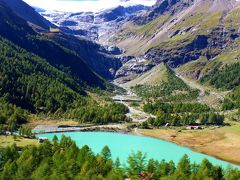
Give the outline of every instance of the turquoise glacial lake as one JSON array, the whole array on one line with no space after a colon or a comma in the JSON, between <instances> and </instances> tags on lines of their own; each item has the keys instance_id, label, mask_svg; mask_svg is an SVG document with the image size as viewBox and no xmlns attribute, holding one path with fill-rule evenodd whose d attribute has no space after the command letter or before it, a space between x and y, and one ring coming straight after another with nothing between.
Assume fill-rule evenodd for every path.
<instances>
[{"instance_id":1,"label":"turquoise glacial lake","mask_svg":"<svg viewBox=\"0 0 240 180\"><path fill-rule=\"evenodd\" d=\"M165 141L159 139L142 136L138 136L125 134L104 132L66 132L62 133L53 133L37 135L41 137L46 137L50 140L52 140L55 134L60 140L62 135L68 136L69 137L76 142L79 148L87 144L91 148L94 153L100 153L102 149L107 144L111 150L113 160L119 157L122 163L126 163L127 157L133 152L142 151L143 153L147 153L147 159L153 158L157 160L165 159L167 161L173 160L176 164L184 154L187 154L192 162L200 163L204 158L206 158L215 165L219 165L225 168L229 165L231 165L235 167L240 168L240 166L234 165L230 163L223 161L207 155L192 151L191 149L184 147Z\"/></svg>"}]
</instances>

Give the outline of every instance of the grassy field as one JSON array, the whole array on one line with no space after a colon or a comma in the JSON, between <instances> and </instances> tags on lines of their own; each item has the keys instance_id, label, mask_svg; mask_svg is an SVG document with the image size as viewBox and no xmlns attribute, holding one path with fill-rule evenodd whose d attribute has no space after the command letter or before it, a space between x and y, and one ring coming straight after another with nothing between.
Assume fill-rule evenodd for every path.
<instances>
[{"instance_id":1,"label":"grassy field","mask_svg":"<svg viewBox=\"0 0 240 180\"><path fill-rule=\"evenodd\" d=\"M72 120L59 119L55 119L37 118L31 117L29 122L27 124L28 127L33 128L39 125L63 125L74 126L79 125L79 122Z\"/></svg>"},{"instance_id":2,"label":"grassy field","mask_svg":"<svg viewBox=\"0 0 240 180\"><path fill-rule=\"evenodd\" d=\"M200 152L216 157L220 159L228 161L236 164L240 164L240 122L230 122L230 126L220 127L211 127L201 130L193 130L167 129L139 130L138 129L138 133L144 135L158 138L175 143L180 145L189 147L194 150Z\"/></svg>"},{"instance_id":3,"label":"grassy field","mask_svg":"<svg viewBox=\"0 0 240 180\"><path fill-rule=\"evenodd\" d=\"M34 145L38 144L38 140L36 139L30 139L18 136L17 135L15 139L13 136L8 136L0 135L0 148L3 147L9 146L13 144L13 143L17 143L15 144L19 147L24 147L30 145Z\"/></svg>"}]
</instances>

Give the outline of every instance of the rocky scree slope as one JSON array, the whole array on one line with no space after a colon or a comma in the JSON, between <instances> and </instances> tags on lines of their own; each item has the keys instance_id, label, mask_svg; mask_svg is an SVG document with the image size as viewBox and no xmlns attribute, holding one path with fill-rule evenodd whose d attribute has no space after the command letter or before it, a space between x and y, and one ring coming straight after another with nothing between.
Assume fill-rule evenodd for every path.
<instances>
[{"instance_id":1,"label":"rocky scree slope","mask_svg":"<svg viewBox=\"0 0 240 180\"><path fill-rule=\"evenodd\" d=\"M240 10L239 2L234 0L229 1L225 0L159 0L153 8L143 15L136 16L131 21L127 22L119 32L111 40L123 49L125 49L129 55L140 56L156 65L162 62L166 63L172 67L177 67L181 65L198 59L204 56L209 61L215 57L226 51L233 51L229 47L233 44L238 43L240 22L239 16Z\"/></svg>"}]
</instances>

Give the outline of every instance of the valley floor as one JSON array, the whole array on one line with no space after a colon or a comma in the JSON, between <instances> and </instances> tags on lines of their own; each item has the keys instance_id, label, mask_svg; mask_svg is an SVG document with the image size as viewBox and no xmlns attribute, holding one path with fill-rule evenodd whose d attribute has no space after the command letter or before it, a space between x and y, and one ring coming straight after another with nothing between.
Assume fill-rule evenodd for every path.
<instances>
[{"instance_id":1,"label":"valley floor","mask_svg":"<svg viewBox=\"0 0 240 180\"><path fill-rule=\"evenodd\" d=\"M153 137L162 139L180 145L188 147L195 151L210 155L226 161L228 161L240 165L240 122L229 121L227 126L220 127L214 126L207 127L202 130L184 130L183 131L184 127L174 128L164 127L161 129L140 129L136 128L131 132L137 135L141 135ZM180 77L181 79L192 87L200 90L200 94L199 101L207 104L210 106L218 105L217 102L221 101L223 96L226 95L220 92L216 92L210 89L184 77ZM140 115L144 113L144 115L140 121L134 118L134 113L130 114L129 118L130 116L134 121L132 122L142 122L153 116L143 112L139 114L139 112L143 111L139 108L136 114ZM131 92L131 90L126 87L120 86L127 90L128 94L133 95L138 98L136 95ZM134 108L129 106L129 104L123 103L128 106L132 113ZM205 95L205 91L209 91L211 95ZM124 96L127 98L130 96Z\"/></svg>"},{"instance_id":2,"label":"valley floor","mask_svg":"<svg viewBox=\"0 0 240 180\"><path fill-rule=\"evenodd\" d=\"M240 122L229 121L229 126L219 127L214 126L208 127L202 130L185 130L181 127L178 128L174 127L170 127L158 129L141 129L135 128L131 131L133 132L125 131L130 133L158 138L180 145L188 147L196 151L216 157L220 159L234 163L240 165ZM32 121L28 125L32 128L38 127L43 128L53 127L60 126L79 126L78 122L69 120L70 121L62 120L52 120L48 119L40 120L38 119L34 121L32 117ZM38 140L27 139L19 137L15 139L11 136L0 136L0 141L3 142L0 146L1 147L9 145L14 142L19 146L23 146L31 144L36 144ZM100 126L91 126L85 124L83 128L88 128L82 131L107 131L109 130L118 132L127 130L127 124L119 124ZM153 116L145 113L140 108L132 107L128 103L120 101L129 107L130 111L127 115L132 118L134 123L139 123L144 121L148 118ZM127 95L119 97L121 99L128 98L132 97L132 96L136 98L136 95L131 93L128 89ZM138 117L134 116L138 115Z\"/></svg>"},{"instance_id":3,"label":"valley floor","mask_svg":"<svg viewBox=\"0 0 240 180\"><path fill-rule=\"evenodd\" d=\"M163 129L148 129L150 130L142 129L138 129L137 132L142 135L147 136L158 138L175 143L179 145L185 146L190 148L196 151L216 157L220 159L234 163L240 165L240 122L230 122L230 126L220 127L210 127L203 130L185 130L165 128Z\"/></svg>"}]
</instances>

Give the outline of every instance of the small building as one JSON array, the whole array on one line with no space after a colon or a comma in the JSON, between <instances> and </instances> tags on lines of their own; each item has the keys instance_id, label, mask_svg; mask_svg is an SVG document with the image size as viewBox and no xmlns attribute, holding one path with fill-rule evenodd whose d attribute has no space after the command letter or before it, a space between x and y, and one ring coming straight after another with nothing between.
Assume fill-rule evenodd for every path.
<instances>
[{"instance_id":1,"label":"small building","mask_svg":"<svg viewBox=\"0 0 240 180\"><path fill-rule=\"evenodd\" d=\"M187 126L186 130L187 129L192 130L202 129L202 127L200 126Z\"/></svg>"},{"instance_id":2,"label":"small building","mask_svg":"<svg viewBox=\"0 0 240 180\"><path fill-rule=\"evenodd\" d=\"M43 143L43 142L48 140L48 138L46 137L39 137L38 139L38 143Z\"/></svg>"}]
</instances>

